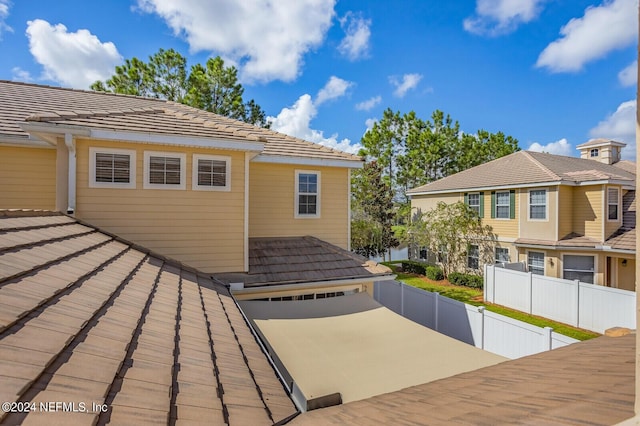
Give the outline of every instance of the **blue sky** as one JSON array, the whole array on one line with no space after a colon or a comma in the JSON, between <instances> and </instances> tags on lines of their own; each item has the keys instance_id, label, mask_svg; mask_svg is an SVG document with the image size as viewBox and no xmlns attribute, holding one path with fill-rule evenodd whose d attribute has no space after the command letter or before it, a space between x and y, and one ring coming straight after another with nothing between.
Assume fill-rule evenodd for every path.
<instances>
[{"instance_id":1,"label":"blue sky","mask_svg":"<svg viewBox=\"0 0 640 426\"><path fill-rule=\"evenodd\" d=\"M425 120L438 108L459 121L464 132L501 131L518 139L522 148L576 156L575 146L597 136L615 139L630 144L623 152L624 158L635 160L635 123L637 74L638 0L487 0L449 1L427 0L386 1L282 0L207 1L191 0L115 0L99 2L76 1L0 0L0 79L13 80L85 89L95 80L108 78L115 66L134 56L145 60L160 48L174 48L187 57L189 66L217 55L239 68L246 99L254 98L272 118L274 130L354 152L364 132L388 108L404 113L413 110Z\"/></svg>"}]
</instances>

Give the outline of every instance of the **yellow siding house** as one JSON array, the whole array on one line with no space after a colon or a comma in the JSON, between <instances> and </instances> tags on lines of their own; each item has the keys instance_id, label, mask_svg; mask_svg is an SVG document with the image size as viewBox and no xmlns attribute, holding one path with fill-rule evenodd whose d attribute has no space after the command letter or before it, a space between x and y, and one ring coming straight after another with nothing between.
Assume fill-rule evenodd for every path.
<instances>
[{"instance_id":1,"label":"yellow siding house","mask_svg":"<svg viewBox=\"0 0 640 426\"><path fill-rule=\"evenodd\" d=\"M308 236L328 243L349 259L350 201L350 169L363 167L360 157L180 104L163 100L58 88L0 80L0 209L38 209L59 211L189 266L211 274L251 273L250 247L254 238L300 238ZM362 268L363 276L370 279L371 273Z\"/></svg>"},{"instance_id":2,"label":"yellow siding house","mask_svg":"<svg viewBox=\"0 0 640 426\"><path fill-rule=\"evenodd\" d=\"M596 139L578 146L582 158L568 157L536 152L520 151L409 191L413 209L427 211L440 201L449 202L463 201L478 212L484 223L491 226L498 239L493 250L496 263L523 262L532 273L570 279L635 291L635 164L628 161L620 161L620 150L626 144L610 140Z\"/></svg>"}]
</instances>

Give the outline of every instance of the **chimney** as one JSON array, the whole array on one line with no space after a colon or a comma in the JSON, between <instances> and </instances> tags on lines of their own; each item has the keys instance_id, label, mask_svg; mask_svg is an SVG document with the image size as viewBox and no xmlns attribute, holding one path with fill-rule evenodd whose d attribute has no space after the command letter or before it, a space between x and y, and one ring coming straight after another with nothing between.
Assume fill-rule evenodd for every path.
<instances>
[{"instance_id":1,"label":"chimney","mask_svg":"<svg viewBox=\"0 0 640 426\"><path fill-rule=\"evenodd\" d=\"M607 139L592 139L585 143L577 146L577 149L580 150L581 158L593 160L610 165L620 161L621 157L621 149L627 145L624 143Z\"/></svg>"}]
</instances>

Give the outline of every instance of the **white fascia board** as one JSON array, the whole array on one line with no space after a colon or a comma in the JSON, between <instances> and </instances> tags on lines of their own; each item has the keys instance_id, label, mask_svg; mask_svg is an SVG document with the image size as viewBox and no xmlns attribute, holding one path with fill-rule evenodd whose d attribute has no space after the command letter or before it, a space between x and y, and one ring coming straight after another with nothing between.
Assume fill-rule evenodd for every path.
<instances>
[{"instance_id":1,"label":"white fascia board","mask_svg":"<svg viewBox=\"0 0 640 426\"><path fill-rule=\"evenodd\" d=\"M55 146L57 143L57 135L65 135L67 134L75 136L88 137L91 131L87 128L77 126L61 125L52 123L30 122L19 123L21 128L32 136Z\"/></svg>"},{"instance_id":2,"label":"white fascia board","mask_svg":"<svg viewBox=\"0 0 640 426\"><path fill-rule=\"evenodd\" d=\"M92 129L89 136L96 139L131 142L137 142L153 144L170 145L210 148L239 151L260 152L264 151L264 144L259 142L255 142L235 141L205 138L187 137L176 135L163 135L159 134L130 132L100 130Z\"/></svg>"},{"instance_id":3,"label":"white fascia board","mask_svg":"<svg viewBox=\"0 0 640 426\"><path fill-rule=\"evenodd\" d=\"M7 146L25 148L35 148L56 149L56 147L50 143L39 139L35 139L30 137L11 137L3 136L0 140L0 146Z\"/></svg>"},{"instance_id":4,"label":"white fascia board","mask_svg":"<svg viewBox=\"0 0 640 426\"><path fill-rule=\"evenodd\" d=\"M329 159L306 157L288 156L261 154L253 158L252 162L282 164L302 165L309 166L339 167L355 169L359 169L363 167L364 162L360 160L351 160Z\"/></svg>"},{"instance_id":5,"label":"white fascia board","mask_svg":"<svg viewBox=\"0 0 640 426\"><path fill-rule=\"evenodd\" d=\"M293 284L274 284L262 286L248 287L244 287L241 291L240 289L231 291L233 294L260 293L281 291L294 290L302 290L311 288L328 287L339 287L356 284L363 284L382 281L393 280L397 277L394 273L389 275L375 275L368 277L359 278L321 281L297 283Z\"/></svg>"}]
</instances>

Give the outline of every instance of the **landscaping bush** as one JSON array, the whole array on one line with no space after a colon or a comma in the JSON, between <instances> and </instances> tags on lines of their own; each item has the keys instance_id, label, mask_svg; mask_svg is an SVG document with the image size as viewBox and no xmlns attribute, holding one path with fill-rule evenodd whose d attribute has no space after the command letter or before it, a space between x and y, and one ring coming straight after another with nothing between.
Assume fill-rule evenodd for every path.
<instances>
[{"instance_id":1,"label":"landscaping bush","mask_svg":"<svg viewBox=\"0 0 640 426\"><path fill-rule=\"evenodd\" d=\"M483 278L477 275L460 273L456 272L451 272L448 277L449 282L456 285L464 286L472 288L476 288L483 289Z\"/></svg>"},{"instance_id":2,"label":"landscaping bush","mask_svg":"<svg viewBox=\"0 0 640 426\"><path fill-rule=\"evenodd\" d=\"M426 265L422 263L414 261L408 260L404 260L406 261L402 261L402 268L403 272L408 273L413 273L421 275L426 275Z\"/></svg>"},{"instance_id":3,"label":"landscaping bush","mask_svg":"<svg viewBox=\"0 0 640 426\"><path fill-rule=\"evenodd\" d=\"M430 279L435 281L439 281L444 279L444 274L441 268L437 266L427 266L426 269L425 276Z\"/></svg>"}]
</instances>

